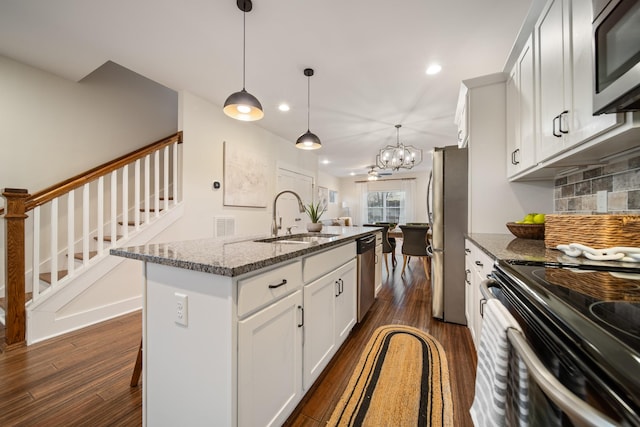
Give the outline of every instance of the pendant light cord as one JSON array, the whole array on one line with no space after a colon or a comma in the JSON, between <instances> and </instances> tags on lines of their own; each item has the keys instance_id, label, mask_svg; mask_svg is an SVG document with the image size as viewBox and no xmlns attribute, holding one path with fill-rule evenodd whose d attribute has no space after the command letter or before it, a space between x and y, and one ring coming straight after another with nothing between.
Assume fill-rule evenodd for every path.
<instances>
[{"instance_id":1,"label":"pendant light cord","mask_svg":"<svg viewBox=\"0 0 640 427\"><path fill-rule=\"evenodd\" d=\"M308 76L308 133L310 130L310 76Z\"/></svg>"},{"instance_id":2,"label":"pendant light cord","mask_svg":"<svg viewBox=\"0 0 640 427\"><path fill-rule=\"evenodd\" d=\"M243 90L245 90L245 83L246 63L246 11L243 11ZM246 8L246 4L244 8L245 10Z\"/></svg>"}]
</instances>

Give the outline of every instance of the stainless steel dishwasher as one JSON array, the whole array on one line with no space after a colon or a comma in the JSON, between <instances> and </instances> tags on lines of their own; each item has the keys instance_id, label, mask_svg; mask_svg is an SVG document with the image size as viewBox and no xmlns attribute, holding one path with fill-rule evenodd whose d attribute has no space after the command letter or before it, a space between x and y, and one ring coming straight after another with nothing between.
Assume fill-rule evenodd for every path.
<instances>
[{"instance_id":1,"label":"stainless steel dishwasher","mask_svg":"<svg viewBox=\"0 0 640 427\"><path fill-rule=\"evenodd\" d=\"M376 240L375 235L370 234L356 240L357 244L357 283L358 295L357 304L358 308L357 313L358 322L360 322L373 304L375 297L375 252Z\"/></svg>"}]
</instances>

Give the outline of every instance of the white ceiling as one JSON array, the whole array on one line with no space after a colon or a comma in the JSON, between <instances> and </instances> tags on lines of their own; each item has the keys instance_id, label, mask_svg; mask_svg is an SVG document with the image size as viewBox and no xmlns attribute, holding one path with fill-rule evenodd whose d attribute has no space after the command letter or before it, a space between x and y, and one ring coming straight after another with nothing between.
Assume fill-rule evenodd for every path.
<instances>
[{"instance_id":1,"label":"white ceiling","mask_svg":"<svg viewBox=\"0 0 640 427\"><path fill-rule=\"evenodd\" d=\"M350 172L365 173L367 166L373 164L378 149L397 140L394 124L401 124L400 141L425 149L425 162L414 170L425 170L430 159L426 151L434 147L455 144L457 131L453 122L461 80L502 71L532 0L253 0L253 10L246 15L246 89L261 101L266 115L255 124L293 142L307 130L307 80L302 69L309 67L316 71L311 80L311 131L320 137L324 146L317 153L320 160L330 160L319 170L337 176L347 176ZM221 106L228 95L242 89L242 40L243 14L233 0L55 0L0 0L0 54L76 81L110 60L177 91L186 90ZM424 70L435 61L444 67L440 75L428 76ZM281 101L291 104L291 111L283 113L276 108Z\"/></svg>"}]
</instances>

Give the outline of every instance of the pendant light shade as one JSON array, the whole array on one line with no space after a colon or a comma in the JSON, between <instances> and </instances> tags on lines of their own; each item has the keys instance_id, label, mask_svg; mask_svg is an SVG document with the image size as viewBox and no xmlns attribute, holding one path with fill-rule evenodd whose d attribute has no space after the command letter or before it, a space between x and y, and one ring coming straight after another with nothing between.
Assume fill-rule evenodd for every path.
<instances>
[{"instance_id":1,"label":"pendant light shade","mask_svg":"<svg viewBox=\"0 0 640 427\"><path fill-rule=\"evenodd\" d=\"M237 6L243 13L243 86L242 90L234 93L229 96L225 102L223 110L225 114L235 119L243 121L254 121L262 119L264 115L261 103L259 102L257 98L246 91L245 86L246 38L246 13L252 10L252 4L251 0L237 0Z\"/></svg>"},{"instance_id":2,"label":"pendant light shade","mask_svg":"<svg viewBox=\"0 0 640 427\"><path fill-rule=\"evenodd\" d=\"M296 147L302 149L308 150L312 150L321 148L321 142L318 136L313 133L309 130L310 112L310 77L314 75L314 70L309 68L304 70L304 75L308 77L308 130L296 140Z\"/></svg>"}]
</instances>

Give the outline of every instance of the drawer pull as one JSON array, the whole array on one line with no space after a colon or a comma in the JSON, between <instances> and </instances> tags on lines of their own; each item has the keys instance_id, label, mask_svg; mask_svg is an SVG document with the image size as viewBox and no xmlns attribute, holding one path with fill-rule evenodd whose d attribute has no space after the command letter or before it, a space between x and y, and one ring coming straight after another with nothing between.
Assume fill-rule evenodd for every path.
<instances>
[{"instance_id":1,"label":"drawer pull","mask_svg":"<svg viewBox=\"0 0 640 427\"><path fill-rule=\"evenodd\" d=\"M476 262L475 260L475 264L480 267L483 267L483 263L482 262L477 260Z\"/></svg>"},{"instance_id":2,"label":"drawer pull","mask_svg":"<svg viewBox=\"0 0 640 427\"><path fill-rule=\"evenodd\" d=\"M287 284L287 280L285 279L283 279L281 283L275 285L271 285L267 286L271 289L274 289L282 286Z\"/></svg>"}]
</instances>

